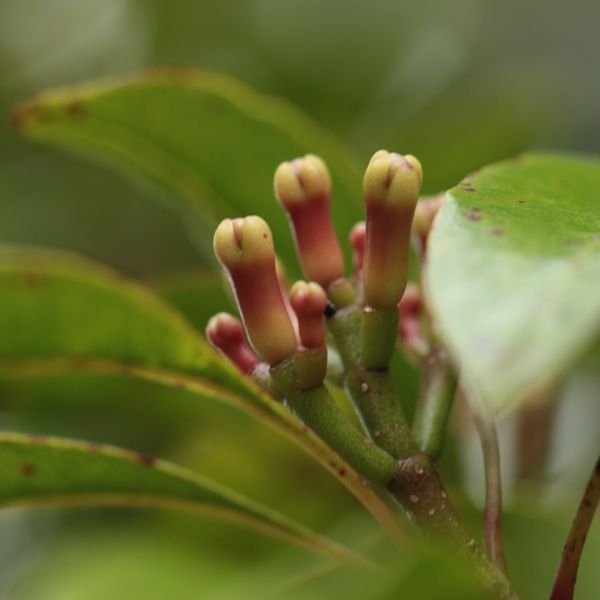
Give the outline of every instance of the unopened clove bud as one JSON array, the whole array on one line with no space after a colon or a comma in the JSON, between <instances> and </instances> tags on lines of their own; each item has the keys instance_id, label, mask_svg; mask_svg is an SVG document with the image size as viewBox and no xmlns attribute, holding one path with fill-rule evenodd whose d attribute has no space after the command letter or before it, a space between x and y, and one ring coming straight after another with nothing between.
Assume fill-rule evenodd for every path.
<instances>
[{"instance_id":1,"label":"unopened clove bud","mask_svg":"<svg viewBox=\"0 0 600 600\"><path fill-rule=\"evenodd\" d=\"M240 320L227 313L222 312L212 317L209 321L206 328L206 336L210 343L216 348L245 374L251 374L258 363L259 359L249 346L245 338L243 326Z\"/></svg>"},{"instance_id":2,"label":"unopened clove bud","mask_svg":"<svg viewBox=\"0 0 600 600\"><path fill-rule=\"evenodd\" d=\"M364 175L364 192L366 208L366 240L363 270L364 292L367 305L374 309L387 308L395 308L405 289L407 278L411 225L422 182L422 169L418 160L411 155L403 156L382 150L373 155Z\"/></svg>"},{"instance_id":3,"label":"unopened clove bud","mask_svg":"<svg viewBox=\"0 0 600 600\"><path fill-rule=\"evenodd\" d=\"M366 226L365 222L359 222L354 225L349 234L349 240L353 250L353 258L355 271L357 274L361 272L363 267L366 239Z\"/></svg>"},{"instance_id":4,"label":"unopened clove bud","mask_svg":"<svg viewBox=\"0 0 600 600\"><path fill-rule=\"evenodd\" d=\"M398 337L408 351L417 357L421 357L425 355L429 348L429 344L424 333L421 323L421 315L423 311L423 301L419 287L413 283L409 283L398 305Z\"/></svg>"},{"instance_id":5,"label":"unopened clove bud","mask_svg":"<svg viewBox=\"0 0 600 600\"><path fill-rule=\"evenodd\" d=\"M305 348L318 348L324 346L325 341L324 326L324 313L327 306L327 297L324 291L320 285L314 282L307 283L303 281L298 281L293 286L290 292L290 301L298 319L300 337L302 344Z\"/></svg>"},{"instance_id":6,"label":"unopened clove bud","mask_svg":"<svg viewBox=\"0 0 600 600\"><path fill-rule=\"evenodd\" d=\"M280 164L275 173L274 182L275 195L287 214L292 227L302 270L307 279L318 282L324 288L344 274L344 264L342 252L332 222L330 212L331 178L326 165L319 157L309 154L304 157Z\"/></svg>"},{"instance_id":7,"label":"unopened clove bud","mask_svg":"<svg viewBox=\"0 0 600 600\"><path fill-rule=\"evenodd\" d=\"M225 219L217 228L214 238L214 247L217 257L229 276L239 310L250 342L260 357L271 365L276 365L296 352L297 342L295 332L283 299L275 267L275 255L271 231L264 220L255 215L241 219Z\"/></svg>"},{"instance_id":8,"label":"unopened clove bud","mask_svg":"<svg viewBox=\"0 0 600 600\"><path fill-rule=\"evenodd\" d=\"M418 202L416 207L412 226L412 230L418 240L420 247L420 254L425 254L428 237L432 227L435 216L446 200L446 193L433 196L421 198Z\"/></svg>"}]
</instances>

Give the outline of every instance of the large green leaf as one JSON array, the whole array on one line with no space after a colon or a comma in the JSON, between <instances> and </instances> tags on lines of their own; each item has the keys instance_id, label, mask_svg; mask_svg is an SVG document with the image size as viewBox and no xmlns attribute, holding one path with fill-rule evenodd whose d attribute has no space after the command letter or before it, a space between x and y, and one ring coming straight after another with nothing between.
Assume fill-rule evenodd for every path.
<instances>
[{"instance_id":1,"label":"large green leaf","mask_svg":"<svg viewBox=\"0 0 600 600\"><path fill-rule=\"evenodd\" d=\"M591 343L600 331L600 160L570 155L530 154L487 167L471 175L449 192L447 202L436 219L430 240L426 278L429 302L441 334L460 366L464 381L474 397L480 398L487 409L495 413L524 398L559 377L578 355Z\"/></svg>"},{"instance_id":2,"label":"large green leaf","mask_svg":"<svg viewBox=\"0 0 600 600\"><path fill-rule=\"evenodd\" d=\"M344 238L360 213L360 170L346 149L301 112L281 100L259 94L240 82L225 75L204 71L165 68L130 77L48 92L21 108L15 115L15 121L29 136L92 156L104 162L150 180L170 192L168 199L184 213L192 226L198 225L196 239L204 249L210 248L210 229L220 218L254 214L262 216L270 223L275 235L277 250L289 264L296 266L292 241L284 215L274 199L272 189L272 177L278 163L310 151L322 155L331 168L335 190L333 211L339 232Z\"/></svg>"},{"instance_id":3,"label":"large green leaf","mask_svg":"<svg viewBox=\"0 0 600 600\"><path fill-rule=\"evenodd\" d=\"M195 511L242 524L338 559L357 561L356 555L338 544L314 533L279 514L255 503L232 491L174 465L150 456L99 444L10 433L0 433L0 507L61 505L66 506L123 506L172 508Z\"/></svg>"},{"instance_id":4,"label":"large green leaf","mask_svg":"<svg viewBox=\"0 0 600 600\"><path fill-rule=\"evenodd\" d=\"M0 373L26 375L53 372L82 372L121 373L199 394L203 397L228 402L243 409L294 441L335 475L392 531L398 528L396 516L356 472L319 438L270 397L221 358L182 316L142 287L94 263L59 252L45 252L5 247L0 249Z\"/></svg>"}]
</instances>

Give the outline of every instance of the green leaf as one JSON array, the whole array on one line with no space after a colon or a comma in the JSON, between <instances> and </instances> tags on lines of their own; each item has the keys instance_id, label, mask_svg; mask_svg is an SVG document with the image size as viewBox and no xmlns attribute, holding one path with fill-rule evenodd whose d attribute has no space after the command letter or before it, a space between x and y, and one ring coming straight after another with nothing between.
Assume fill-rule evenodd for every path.
<instances>
[{"instance_id":1,"label":"green leaf","mask_svg":"<svg viewBox=\"0 0 600 600\"><path fill-rule=\"evenodd\" d=\"M0 507L13 506L115 506L173 508L198 512L241 524L340 560L360 562L359 558L341 545L320 536L277 513L217 484L172 464L150 456L99 444L10 433L0 433Z\"/></svg>"},{"instance_id":2,"label":"green leaf","mask_svg":"<svg viewBox=\"0 0 600 600\"><path fill-rule=\"evenodd\" d=\"M124 78L48 92L19 109L15 115L15 123L31 137L91 156L105 163L153 182L169 192L168 201L178 208L197 233L196 240L210 254L211 229L220 218L257 214L266 219L273 229L278 252L288 265L296 265L295 252L284 214L275 201L272 190L273 173L279 162L310 152L319 153L329 163L334 183L334 217L340 235L345 239L351 227L361 214L360 169L344 147L298 110L284 101L262 95L231 77L207 71L163 68Z\"/></svg>"},{"instance_id":3,"label":"green leaf","mask_svg":"<svg viewBox=\"0 0 600 600\"><path fill-rule=\"evenodd\" d=\"M570 155L530 154L487 167L471 175L449 192L447 202L436 219L429 243L426 279L430 303L442 336L460 367L463 379L473 396L480 399L489 411L496 413L538 391L562 375L569 366L594 340L600 329L600 160Z\"/></svg>"},{"instance_id":4,"label":"green leaf","mask_svg":"<svg viewBox=\"0 0 600 600\"><path fill-rule=\"evenodd\" d=\"M400 525L392 511L353 469L319 438L285 409L220 357L182 316L145 289L92 262L63 253L0 247L0 375L37 375L52 372L87 372L123 374L195 393L203 397L230 403L253 415L296 443L340 479L389 530L397 533Z\"/></svg>"},{"instance_id":5,"label":"green leaf","mask_svg":"<svg viewBox=\"0 0 600 600\"><path fill-rule=\"evenodd\" d=\"M199 269L165 274L164 276L147 281L150 288L185 316L198 330L203 332L208 321L214 314L224 311L237 315L237 310L231 296L227 294L224 281L220 274L213 271Z\"/></svg>"},{"instance_id":6,"label":"green leaf","mask_svg":"<svg viewBox=\"0 0 600 600\"><path fill-rule=\"evenodd\" d=\"M72 368L77 369L77 360L107 360L117 362L125 368L139 366L179 370L238 389L243 388L241 376L219 357L190 324L180 315L140 286L95 263L62 252L3 247L0 251L0 329L4 333L0 338L0 359L28 359L69 358L73 360Z\"/></svg>"}]
</instances>

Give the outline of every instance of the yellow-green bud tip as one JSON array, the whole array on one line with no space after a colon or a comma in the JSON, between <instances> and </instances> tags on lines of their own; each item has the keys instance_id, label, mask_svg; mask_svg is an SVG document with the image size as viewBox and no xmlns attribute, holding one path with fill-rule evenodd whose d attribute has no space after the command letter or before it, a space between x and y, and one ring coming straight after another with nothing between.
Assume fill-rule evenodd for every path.
<instances>
[{"instance_id":1,"label":"yellow-green bud tip","mask_svg":"<svg viewBox=\"0 0 600 600\"><path fill-rule=\"evenodd\" d=\"M423 177L421 165L417 159L411 155L403 156L396 153L390 153L384 150L380 150L373 155L365 172L363 183L364 194L366 203L411 204L415 204L418 198Z\"/></svg>"},{"instance_id":2,"label":"yellow-green bud tip","mask_svg":"<svg viewBox=\"0 0 600 600\"><path fill-rule=\"evenodd\" d=\"M231 269L252 262L270 261L275 259L272 236L268 225L262 218L255 216L250 216L245 218L226 219L221 222L214 235L214 249L217 257L224 267Z\"/></svg>"},{"instance_id":3,"label":"yellow-green bud tip","mask_svg":"<svg viewBox=\"0 0 600 600\"><path fill-rule=\"evenodd\" d=\"M289 162L282 162L275 172L274 183L275 194L279 202L287 208L318 198L329 198L331 191L331 178L327 167L323 160L314 154L309 154Z\"/></svg>"}]
</instances>

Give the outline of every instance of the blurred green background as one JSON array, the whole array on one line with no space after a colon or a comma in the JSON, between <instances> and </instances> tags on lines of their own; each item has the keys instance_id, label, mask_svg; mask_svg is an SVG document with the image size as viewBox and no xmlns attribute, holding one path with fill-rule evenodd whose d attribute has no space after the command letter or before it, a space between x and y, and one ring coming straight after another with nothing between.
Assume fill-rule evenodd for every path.
<instances>
[{"instance_id":1,"label":"blurred green background","mask_svg":"<svg viewBox=\"0 0 600 600\"><path fill-rule=\"evenodd\" d=\"M530 148L555 148L600 153L600 78L598 74L600 4L591 0L494 0L354 1L222 0L218 3L187 0L0 0L0 161L0 240L74 250L146 281L172 272L206 267L179 218L160 203L149 202L147 192L110 171L24 140L9 125L12 106L45 88L161 64L191 65L218 69L241 78L259 90L287 98L344 141L365 161L380 146L419 156L426 167L426 193L445 189L479 166ZM218 598L261 597L291 576L310 571L315 559L234 528L179 516L119 511L0 513L0 597L66 599L133 598L143 590L145 598ZM97 439L160 454L203 471L320 529L359 545L378 536L352 499L318 467L265 428L227 407L201 406L190 396L116 378L53 378L0 384L0 427ZM566 385L547 476L553 483L532 511L536 485L514 486L514 418L502 423L507 483L507 540L509 565L524 598L543 598L547 593L570 518L598 443L597 367L586 367ZM452 482L465 482L470 496L457 497L467 510L481 500L480 456L468 420L457 413L453 429L468 441L450 440L444 470ZM428 550L408 556L392 581L373 597L392 597L398 585L414 585L411 598L441 597L434 587L419 589L419 569L438 564L440 582L448 570ZM578 597L591 599L600 582L591 565L600 545L597 526L584 559ZM348 575L306 591L367 597ZM470 597L464 587L456 597Z\"/></svg>"}]
</instances>

